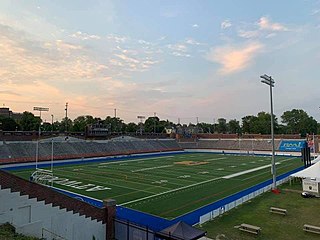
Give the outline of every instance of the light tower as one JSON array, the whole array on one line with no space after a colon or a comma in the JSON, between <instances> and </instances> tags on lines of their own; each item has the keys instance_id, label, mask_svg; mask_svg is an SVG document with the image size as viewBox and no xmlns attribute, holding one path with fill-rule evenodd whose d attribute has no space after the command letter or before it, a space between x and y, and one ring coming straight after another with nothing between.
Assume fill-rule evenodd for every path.
<instances>
[{"instance_id":1,"label":"light tower","mask_svg":"<svg viewBox=\"0 0 320 240\"><path fill-rule=\"evenodd\" d=\"M274 123L273 106L273 102L272 87L273 89L275 82L273 78L272 80L272 77L265 74L259 77L263 79L261 82L269 86L270 92L270 99L271 117L271 133L272 149L272 153L271 172L273 177L272 188L273 191L276 191L277 187L276 186L276 175L275 156L275 152L274 133Z\"/></svg>"}]
</instances>

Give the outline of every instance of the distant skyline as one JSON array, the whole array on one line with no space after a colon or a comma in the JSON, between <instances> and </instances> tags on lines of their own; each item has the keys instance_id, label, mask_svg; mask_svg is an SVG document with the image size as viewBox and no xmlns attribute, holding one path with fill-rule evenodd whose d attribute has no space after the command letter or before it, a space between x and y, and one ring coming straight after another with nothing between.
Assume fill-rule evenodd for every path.
<instances>
[{"instance_id":1,"label":"distant skyline","mask_svg":"<svg viewBox=\"0 0 320 240\"><path fill-rule=\"evenodd\" d=\"M261 2L251 0L237 1L157 0L119 1L101 0L97 1L1 0L0 5L0 104L16 112L30 111L38 115L33 109L34 106L49 107L50 111L42 114L42 120L51 121L51 113L59 122L65 115L65 103L68 102L68 116L72 119L81 115L92 115L98 117L114 116L114 109L118 109L116 115L127 122L138 122L137 115L149 117L155 114L161 119L167 119L174 122L195 123L198 116L199 122L212 122L220 117L239 120L246 115L255 115L260 111L270 112L268 87L260 82L259 76L263 74L271 75L275 79L274 98L274 110L279 120L283 112L295 108L304 110L320 122L320 92L318 88L320 71L320 1L298 0L271 1Z\"/></svg>"}]
</instances>

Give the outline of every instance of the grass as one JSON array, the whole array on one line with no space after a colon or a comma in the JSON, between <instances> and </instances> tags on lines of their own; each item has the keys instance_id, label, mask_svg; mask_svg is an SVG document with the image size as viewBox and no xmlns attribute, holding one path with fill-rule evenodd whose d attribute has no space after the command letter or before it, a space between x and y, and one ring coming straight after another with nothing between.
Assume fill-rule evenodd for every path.
<instances>
[{"instance_id":1,"label":"grass","mask_svg":"<svg viewBox=\"0 0 320 240\"><path fill-rule=\"evenodd\" d=\"M21 234L17 234L14 227L8 223L7 223L0 225L0 239L3 240L36 240L39 238L32 237L28 237Z\"/></svg>"},{"instance_id":2,"label":"grass","mask_svg":"<svg viewBox=\"0 0 320 240\"><path fill-rule=\"evenodd\" d=\"M281 193L277 195L270 192L266 193L261 196L254 199L249 202L227 212L223 215L212 221L202 225L202 228L208 232L207 236L210 238L223 240L224 239L232 240L251 239L286 239L295 240L306 239L310 240L315 239L319 239L319 235L311 233L307 233L302 230L304 224L320 226L320 221L319 217L320 213L320 199L314 198L302 198L300 194L302 188L301 183L296 183L291 186L288 184L283 185ZM239 225L245 223L261 227L262 229L260 236L253 236L249 233L242 232L234 227ZM282 208L288 210L288 215L284 216L270 213L269 210L270 206ZM300 186L300 191L295 190Z\"/></svg>"},{"instance_id":3,"label":"grass","mask_svg":"<svg viewBox=\"0 0 320 240\"><path fill-rule=\"evenodd\" d=\"M113 198L121 205L169 219L171 219L191 211L269 179L271 177L269 165L271 161L270 157L256 156L239 156L204 153L187 153L178 155L145 157L139 159L110 162L93 163L78 165L67 165L54 167L54 175L60 178L53 186L99 199ZM277 157L277 174L281 174L301 166L301 161L297 158ZM14 172L15 174L28 179L34 170L27 169ZM102 190L93 189L97 186L109 188ZM224 177L236 173L240 175L228 178ZM243 173L247 170L252 170L251 172ZM64 177L69 180L62 181ZM83 189L85 185L90 187Z\"/></svg>"}]
</instances>

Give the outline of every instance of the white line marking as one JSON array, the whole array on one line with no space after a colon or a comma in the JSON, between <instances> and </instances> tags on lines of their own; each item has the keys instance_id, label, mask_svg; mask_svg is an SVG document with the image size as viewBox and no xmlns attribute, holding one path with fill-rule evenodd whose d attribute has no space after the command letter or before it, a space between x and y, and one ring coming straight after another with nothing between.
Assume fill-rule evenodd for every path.
<instances>
[{"instance_id":1,"label":"white line marking","mask_svg":"<svg viewBox=\"0 0 320 240\"><path fill-rule=\"evenodd\" d=\"M164 158L172 158L175 156L164 156L162 157L151 158L147 158L132 160L124 160L128 163L131 162L135 162L145 160L157 159ZM100 163L99 165L103 165L114 164L119 164L121 162L123 163L125 161L121 160L123 161L120 160L120 161L116 161L104 163Z\"/></svg>"},{"instance_id":2,"label":"white line marking","mask_svg":"<svg viewBox=\"0 0 320 240\"><path fill-rule=\"evenodd\" d=\"M204 161L214 161L219 160L226 159L226 157L222 157L221 158L217 158L207 159L202 160Z\"/></svg>"},{"instance_id":3,"label":"white line marking","mask_svg":"<svg viewBox=\"0 0 320 240\"><path fill-rule=\"evenodd\" d=\"M251 172L260 170L261 169L266 168L271 166L271 164L268 165L252 169L238 173L229 175L223 177L219 177L212 179L207 180L202 182L197 183L182 187L175 189L170 190L160 193L142 198L134 200L121 204L120 205L120 206L124 206L129 204L141 201L166 194L169 193L174 192L196 186L206 183L221 179L222 178L226 178L226 177L230 178L236 176L236 174L238 174L237 176ZM281 164L281 162L284 162L289 160L292 158L288 158L288 159L283 160L280 162L276 163L276 165Z\"/></svg>"},{"instance_id":4,"label":"white line marking","mask_svg":"<svg viewBox=\"0 0 320 240\"><path fill-rule=\"evenodd\" d=\"M221 179L221 177L217 177L219 178L216 178L208 180L198 183L193 184L186 186L175 189L174 189L157 194L153 195L138 199L134 200L121 204L119 205L122 206L123 206L136 202L151 198L163 195L168 193L175 192L179 190L181 190L195 186L205 183L211 182L216 180Z\"/></svg>"},{"instance_id":5,"label":"white line marking","mask_svg":"<svg viewBox=\"0 0 320 240\"><path fill-rule=\"evenodd\" d=\"M270 167L271 167L271 164L270 164L268 165L267 165L251 169L240 172L233 174L232 174L222 177L224 179L228 179L242 175L253 172L263 169ZM281 164L280 162L278 163L276 163L276 165Z\"/></svg>"},{"instance_id":6,"label":"white line marking","mask_svg":"<svg viewBox=\"0 0 320 240\"><path fill-rule=\"evenodd\" d=\"M153 167L141 169L135 170L130 171L134 173L135 172L139 172L146 171L150 170L164 168L171 167L174 165L163 165L165 166Z\"/></svg>"}]
</instances>

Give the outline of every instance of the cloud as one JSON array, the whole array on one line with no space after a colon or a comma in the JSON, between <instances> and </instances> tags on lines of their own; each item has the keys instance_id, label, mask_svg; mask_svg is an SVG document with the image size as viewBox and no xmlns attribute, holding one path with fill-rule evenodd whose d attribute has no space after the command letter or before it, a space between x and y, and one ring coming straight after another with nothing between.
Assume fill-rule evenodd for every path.
<instances>
[{"instance_id":1,"label":"cloud","mask_svg":"<svg viewBox=\"0 0 320 240\"><path fill-rule=\"evenodd\" d=\"M3 95L7 95L20 96L21 94L11 91L5 91L7 90L2 91L4 90L0 91L0 96Z\"/></svg>"},{"instance_id":2,"label":"cloud","mask_svg":"<svg viewBox=\"0 0 320 240\"><path fill-rule=\"evenodd\" d=\"M195 40L191 38L187 38L189 39L186 39L185 43L186 43L190 45L201 45L201 43L200 43Z\"/></svg>"},{"instance_id":3,"label":"cloud","mask_svg":"<svg viewBox=\"0 0 320 240\"><path fill-rule=\"evenodd\" d=\"M106 66L91 59L87 51L82 46L60 40L45 42L27 39L21 32L16 32L8 27L7 30L0 27L0 65L2 66L0 72L0 77L2 81L11 82L32 82L36 80L44 79L48 81L78 80L82 78L82 80L95 78L99 76L104 76L105 72Z\"/></svg>"},{"instance_id":4,"label":"cloud","mask_svg":"<svg viewBox=\"0 0 320 240\"><path fill-rule=\"evenodd\" d=\"M287 31L288 29L283 25L279 23L274 23L270 21L267 17L261 17L259 20L258 25L261 30L280 31Z\"/></svg>"},{"instance_id":5,"label":"cloud","mask_svg":"<svg viewBox=\"0 0 320 240\"><path fill-rule=\"evenodd\" d=\"M227 19L228 20L224 20L221 24L221 29L226 29L231 27L232 25L231 21Z\"/></svg>"},{"instance_id":6,"label":"cloud","mask_svg":"<svg viewBox=\"0 0 320 240\"><path fill-rule=\"evenodd\" d=\"M193 24L192 27L195 28L199 28L199 25L197 24Z\"/></svg>"},{"instance_id":7,"label":"cloud","mask_svg":"<svg viewBox=\"0 0 320 240\"><path fill-rule=\"evenodd\" d=\"M88 39L96 40L100 40L101 38L100 36L96 35L92 35L85 33L80 32L82 31L77 31L77 32L72 34L71 37L83 40L90 40Z\"/></svg>"},{"instance_id":8,"label":"cloud","mask_svg":"<svg viewBox=\"0 0 320 240\"><path fill-rule=\"evenodd\" d=\"M181 57L190 57L192 56L188 53L188 49L186 45L184 44L179 43L175 44L168 44L167 47L170 51L171 50L170 54L174 56Z\"/></svg>"},{"instance_id":9,"label":"cloud","mask_svg":"<svg viewBox=\"0 0 320 240\"><path fill-rule=\"evenodd\" d=\"M275 23L269 20L269 18L264 16L259 19L255 24L245 24L244 28L238 29L238 36L244 38L250 39L255 38L263 38L261 37L267 38L271 38L275 36L276 36L276 32L283 32L288 31L288 28L282 24L278 23Z\"/></svg>"},{"instance_id":10,"label":"cloud","mask_svg":"<svg viewBox=\"0 0 320 240\"><path fill-rule=\"evenodd\" d=\"M127 41L129 39L126 37L113 34L109 34L106 38L111 41L113 41L117 43L123 43Z\"/></svg>"},{"instance_id":11,"label":"cloud","mask_svg":"<svg viewBox=\"0 0 320 240\"><path fill-rule=\"evenodd\" d=\"M250 31L242 30L240 29L238 32L238 36L242 37L243 38L255 38L259 36L259 31L255 30Z\"/></svg>"},{"instance_id":12,"label":"cloud","mask_svg":"<svg viewBox=\"0 0 320 240\"><path fill-rule=\"evenodd\" d=\"M109 63L114 66L119 67L126 70L126 71L137 72L143 72L147 70L154 65L158 63L158 61L156 61L149 57L145 57L137 56L134 57L130 56L130 52L127 52L122 50L122 54L114 54L114 58L110 59Z\"/></svg>"},{"instance_id":13,"label":"cloud","mask_svg":"<svg viewBox=\"0 0 320 240\"><path fill-rule=\"evenodd\" d=\"M254 42L239 46L229 46L231 45L211 49L206 58L210 61L215 62L223 66L219 71L222 74L229 74L237 72L246 69L251 63L253 58L263 49L263 45L258 42Z\"/></svg>"}]
</instances>

